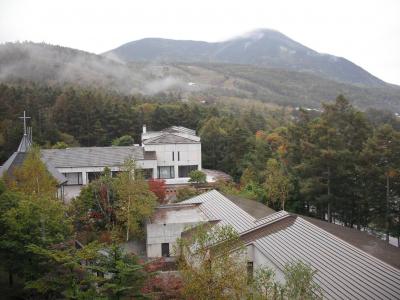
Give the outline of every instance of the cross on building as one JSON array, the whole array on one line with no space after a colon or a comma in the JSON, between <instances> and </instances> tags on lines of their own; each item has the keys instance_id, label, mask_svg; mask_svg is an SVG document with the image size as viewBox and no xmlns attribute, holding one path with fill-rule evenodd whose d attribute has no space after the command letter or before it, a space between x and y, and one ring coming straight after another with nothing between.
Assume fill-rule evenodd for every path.
<instances>
[{"instance_id":1,"label":"cross on building","mask_svg":"<svg viewBox=\"0 0 400 300\"><path fill-rule=\"evenodd\" d=\"M24 113L22 117L18 117L21 119L23 119L24 125L24 135L27 135L27 127L26 120L31 118L26 116L26 111L24 111Z\"/></svg>"}]
</instances>

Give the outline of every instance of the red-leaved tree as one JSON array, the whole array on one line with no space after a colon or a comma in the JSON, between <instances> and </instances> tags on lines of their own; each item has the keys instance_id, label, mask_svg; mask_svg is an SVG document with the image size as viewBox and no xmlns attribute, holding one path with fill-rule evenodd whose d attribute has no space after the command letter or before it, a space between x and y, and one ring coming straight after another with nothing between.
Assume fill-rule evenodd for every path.
<instances>
[{"instance_id":1,"label":"red-leaved tree","mask_svg":"<svg viewBox=\"0 0 400 300\"><path fill-rule=\"evenodd\" d=\"M152 179L148 180L149 189L157 196L158 200L160 203L164 203L165 202L166 194L166 187L165 180L159 179Z\"/></svg>"}]
</instances>

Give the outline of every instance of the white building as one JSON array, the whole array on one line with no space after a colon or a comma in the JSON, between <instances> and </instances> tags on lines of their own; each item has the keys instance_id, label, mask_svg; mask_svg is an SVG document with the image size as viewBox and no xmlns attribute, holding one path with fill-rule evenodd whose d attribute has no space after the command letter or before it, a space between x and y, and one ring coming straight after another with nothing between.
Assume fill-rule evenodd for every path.
<instances>
[{"instance_id":1,"label":"white building","mask_svg":"<svg viewBox=\"0 0 400 300\"><path fill-rule=\"evenodd\" d=\"M400 293L400 254L400 250L362 232L321 221L288 213L284 211L272 213L268 212L266 216L260 217L260 203L251 200L247 203L240 203L226 197L214 190L179 203L160 206L147 225L147 253L149 257L169 256L177 239L190 226L206 222L213 222L215 226L224 225L230 225L238 232L241 239L247 247L248 268L253 269L266 266L275 270L277 280L284 281L283 271L286 264L295 261L302 261L309 265L318 272L314 276L314 280L321 288L325 299L400 299Z\"/></svg>"},{"instance_id":2,"label":"white building","mask_svg":"<svg viewBox=\"0 0 400 300\"><path fill-rule=\"evenodd\" d=\"M188 128L173 126L161 131L146 132L146 126L143 126L142 145L99 147L77 147L62 149L47 149L41 150L41 158L59 184L60 197L68 201L79 194L82 187L100 176L106 166L115 174L120 171L126 160L133 159L137 167L143 170L144 178L149 179L164 179L167 185L184 184L188 182L189 174L192 170L201 170L201 146L200 137L196 136L195 131ZM23 160L17 158L25 157L31 143L31 135L25 134L21 141L20 147L5 163L0 170L0 177L6 172L11 173L17 162L21 164Z\"/></svg>"},{"instance_id":3,"label":"white building","mask_svg":"<svg viewBox=\"0 0 400 300\"><path fill-rule=\"evenodd\" d=\"M51 165L68 180L62 186L64 198L67 202L74 197L78 196L82 187L86 185L100 176L106 167L110 169L113 175L119 172L123 166L126 160L131 159L135 161L137 167L143 169L143 173L146 179L154 178L153 174L156 174L157 166L156 154L153 152L146 152L141 146L114 146L110 147L78 147L62 149L47 149L41 150L42 160Z\"/></svg>"},{"instance_id":4,"label":"white building","mask_svg":"<svg viewBox=\"0 0 400 300\"><path fill-rule=\"evenodd\" d=\"M146 225L147 238L146 247L147 256L153 258L165 256L174 256L174 252L177 239L181 237L181 233L191 226L197 225L201 222L208 222L208 217L202 212L197 204L170 204L159 206Z\"/></svg>"},{"instance_id":5,"label":"white building","mask_svg":"<svg viewBox=\"0 0 400 300\"><path fill-rule=\"evenodd\" d=\"M183 184L188 182L189 173L194 170L201 170L202 168L201 164L202 160L201 153L201 146L200 137L196 136L195 131L184 127L173 126L161 131L147 131L145 126L143 126L142 139L142 143L143 149L147 152L156 152L157 169L154 175L156 178L165 179L167 184Z\"/></svg>"}]
</instances>

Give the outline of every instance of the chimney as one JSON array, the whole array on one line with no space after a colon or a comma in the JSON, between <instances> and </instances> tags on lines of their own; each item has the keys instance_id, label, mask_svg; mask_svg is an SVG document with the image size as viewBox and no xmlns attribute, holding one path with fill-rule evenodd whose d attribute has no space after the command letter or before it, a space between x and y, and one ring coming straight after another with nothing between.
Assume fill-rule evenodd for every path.
<instances>
[{"instance_id":1,"label":"chimney","mask_svg":"<svg viewBox=\"0 0 400 300\"><path fill-rule=\"evenodd\" d=\"M142 133L146 133L147 129L146 131L146 125L143 125L143 129Z\"/></svg>"}]
</instances>

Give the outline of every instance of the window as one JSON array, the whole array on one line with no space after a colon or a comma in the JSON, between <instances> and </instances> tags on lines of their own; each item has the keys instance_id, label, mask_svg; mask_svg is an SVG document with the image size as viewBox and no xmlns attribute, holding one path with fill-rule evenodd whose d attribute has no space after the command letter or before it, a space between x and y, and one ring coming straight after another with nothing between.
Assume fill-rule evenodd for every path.
<instances>
[{"instance_id":1,"label":"window","mask_svg":"<svg viewBox=\"0 0 400 300\"><path fill-rule=\"evenodd\" d=\"M174 167L175 166L161 166L163 167L158 167L158 178L160 179L164 179L175 178Z\"/></svg>"},{"instance_id":2,"label":"window","mask_svg":"<svg viewBox=\"0 0 400 300\"><path fill-rule=\"evenodd\" d=\"M144 179L149 180L147 179L152 179L153 177L153 169L151 168L144 168L146 169L141 169L143 176Z\"/></svg>"},{"instance_id":3,"label":"window","mask_svg":"<svg viewBox=\"0 0 400 300\"><path fill-rule=\"evenodd\" d=\"M73 172L69 173L63 173L63 174L66 178L68 181L67 180L67 185L81 185L83 184L82 177L82 173L80 172Z\"/></svg>"},{"instance_id":4,"label":"window","mask_svg":"<svg viewBox=\"0 0 400 300\"><path fill-rule=\"evenodd\" d=\"M169 243L162 243L161 246L161 253L163 257L168 257L170 256Z\"/></svg>"},{"instance_id":5,"label":"window","mask_svg":"<svg viewBox=\"0 0 400 300\"><path fill-rule=\"evenodd\" d=\"M120 171L112 171L111 173L112 177L118 177L118 175L122 172Z\"/></svg>"},{"instance_id":6,"label":"window","mask_svg":"<svg viewBox=\"0 0 400 300\"><path fill-rule=\"evenodd\" d=\"M179 151L177 152L178 156L178 161L180 161L180 152Z\"/></svg>"},{"instance_id":7,"label":"window","mask_svg":"<svg viewBox=\"0 0 400 300\"><path fill-rule=\"evenodd\" d=\"M198 165L185 165L183 166L179 166L178 169L179 176L180 178L185 177L189 177L190 172L198 169Z\"/></svg>"},{"instance_id":8,"label":"window","mask_svg":"<svg viewBox=\"0 0 400 300\"><path fill-rule=\"evenodd\" d=\"M252 261L248 261L247 264L247 281L249 285L253 280L253 276L254 268L253 263Z\"/></svg>"},{"instance_id":9,"label":"window","mask_svg":"<svg viewBox=\"0 0 400 300\"><path fill-rule=\"evenodd\" d=\"M174 161L174 152L172 152L172 161Z\"/></svg>"},{"instance_id":10,"label":"window","mask_svg":"<svg viewBox=\"0 0 400 300\"><path fill-rule=\"evenodd\" d=\"M88 181L89 183L101 177L103 173L104 172L88 172L87 175Z\"/></svg>"}]
</instances>

